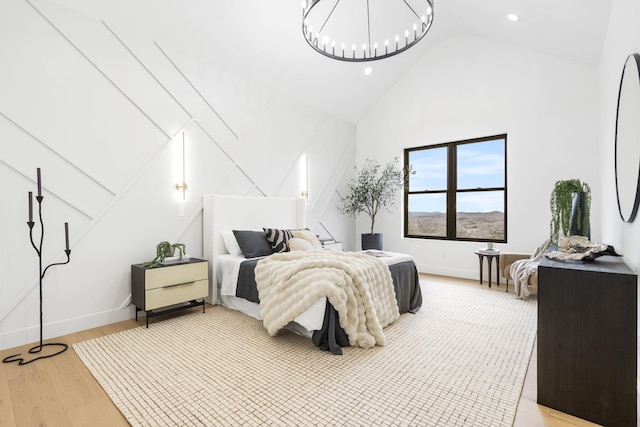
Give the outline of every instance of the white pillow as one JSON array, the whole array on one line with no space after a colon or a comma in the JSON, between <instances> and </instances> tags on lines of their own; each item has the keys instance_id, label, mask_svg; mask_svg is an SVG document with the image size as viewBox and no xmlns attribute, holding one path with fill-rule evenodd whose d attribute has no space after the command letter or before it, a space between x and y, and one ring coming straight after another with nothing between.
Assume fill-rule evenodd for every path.
<instances>
[{"instance_id":1,"label":"white pillow","mask_svg":"<svg viewBox=\"0 0 640 427\"><path fill-rule=\"evenodd\" d=\"M321 249L322 245L317 236L312 232L308 230L292 230L292 236L298 238L304 239L311 244L313 249Z\"/></svg>"},{"instance_id":2,"label":"white pillow","mask_svg":"<svg viewBox=\"0 0 640 427\"><path fill-rule=\"evenodd\" d=\"M288 240L288 246L290 251L305 251L312 250L314 249L311 243L308 241L304 239L296 237L293 237Z\"/></svg>"},{"instance_id":3,"label":"white pillow","mask_svg":"<svg viewBox=\"0 0 640 427\"><path fill-rule=\"evenodd\" d=\"M220 233L228 253L235 256L243 256L243 253L234 235L233 231L229 230L224 230L220 232Z\"/></svg>"}]
</instances>

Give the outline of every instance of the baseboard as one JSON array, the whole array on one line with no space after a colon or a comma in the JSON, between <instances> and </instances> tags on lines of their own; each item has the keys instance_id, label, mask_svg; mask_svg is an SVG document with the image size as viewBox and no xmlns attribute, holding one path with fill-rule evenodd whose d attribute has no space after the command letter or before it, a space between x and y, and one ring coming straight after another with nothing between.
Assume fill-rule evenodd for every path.
<instances>
[{"instance_id":1,"label":"baseboard","mask_svg":"<svg viewBox=\"0 0 640 427\"><path fill-rule=\"evenodd\" d=\"M479 274L477 270L458 269L454 268L440 267L432 265L422 264L417 264L416 266L419 272L422 273L437 275L460 278L475 280L479 280ZM494 276L495 272L492 272L492 277L496 277Z\"/></svg>"},{"instance_id":2,"label":"baseboard","mask_svg":"<svg viewBox=\"0 0 640 427\"><path fill-rule=\"evenodd\" d=\"M48 340L57 337L114 323L131 319L135 316L135 308L132 306L123 308L89 315L46 324L43 327L43 340ZM39 325L36 326L8 332L0 334L0 350L18 347L27 344L38 343L40 339L40 332Z\"/></svg>"}]
</instances>

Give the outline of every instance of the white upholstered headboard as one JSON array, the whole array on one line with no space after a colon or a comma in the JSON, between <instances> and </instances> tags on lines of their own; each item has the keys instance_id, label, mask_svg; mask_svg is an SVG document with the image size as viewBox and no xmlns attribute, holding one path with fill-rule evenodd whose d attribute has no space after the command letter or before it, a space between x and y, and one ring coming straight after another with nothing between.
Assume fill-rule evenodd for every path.
<instances>
[{"instance_id":1,"label":"white upholstered headboard","mask_svg":"<svg viewBox=\"0 0 640 427\"><path fill-rule=\"evenodd\" d=\"M209 279L210 285L208 303L217 304L217 288L215 256L227 253L220 232L224 230L260 230L264 227L277 228L306 228L305 217L306 202L304 198L284 198L245 196L236 196L211 194L204 196L203 211L203 248L204 256L209 262Z\"/></svg>"}]
</instances>

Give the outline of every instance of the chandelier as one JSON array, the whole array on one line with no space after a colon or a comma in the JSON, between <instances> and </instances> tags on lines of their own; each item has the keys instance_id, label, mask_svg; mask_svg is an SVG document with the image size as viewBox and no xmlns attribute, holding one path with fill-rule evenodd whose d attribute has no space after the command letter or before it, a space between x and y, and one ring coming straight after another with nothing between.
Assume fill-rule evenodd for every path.
<instances>
[{"instance_id":1,"label":"chandelier","mask_svg":"<svg viewBox=\"0 0 640 427\"><path fill-rule=\"evenodd\" d=\"M362 62L378 60L393 56L409 49L421 40L429 30L433 22L434 0L302 0L303 15L302 30L306 41L316 51L332 59L353 62Z\"/></svg>"}]
</instances>

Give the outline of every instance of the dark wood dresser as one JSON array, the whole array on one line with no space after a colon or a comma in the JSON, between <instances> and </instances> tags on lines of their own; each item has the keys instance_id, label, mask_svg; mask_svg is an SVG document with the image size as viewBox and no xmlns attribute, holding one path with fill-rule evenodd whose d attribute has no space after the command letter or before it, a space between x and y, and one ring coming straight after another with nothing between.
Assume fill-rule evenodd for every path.
<instances>
[{"instance_id":1,"label":"dark wood dresser","mask_svg":"<svg viewBox=\"0 0 640 427\"><path fill-rule=\"evenodd\" d=\"M583 263L554 261L544 257L538 268L538 293L537 382L538 388L537 403L606 426L636 426L637 328L637 276L623 261L622 257L603 256L593 262Z\"/></svg>"}]
</instances>

